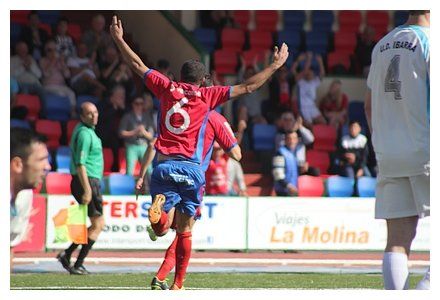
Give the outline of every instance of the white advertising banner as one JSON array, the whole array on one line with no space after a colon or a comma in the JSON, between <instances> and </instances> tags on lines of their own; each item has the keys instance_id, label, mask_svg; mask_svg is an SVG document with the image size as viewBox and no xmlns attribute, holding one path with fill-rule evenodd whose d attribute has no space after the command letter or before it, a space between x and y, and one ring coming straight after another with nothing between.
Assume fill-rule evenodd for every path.
<instances>
[{"instance_id":1,"label":"white advertising banner","mask_svg":"<svg viewBox=\"0 0 440 300\"><path fill-rule=\"evenodd\" d=\"M374 198L323 198L249 197L249 208L248 245L249 249L323 250L383 250L386 243L386 224L384 220L374 220ZM429 238L430 232L429 217L419 221L417 236L412 245L412 250L430 250Z\"/></svg>"},{"instance_id":2,"label":"white advertising banner","mask_svg":"<svg viewBox=\"0 0 440 300\"><path fill-rule=\"evenodd\" d=\"M171 229L168 234L154 242L149 239L146 228L149 224L147 211L151 204L151 196L142 196L136 201L135 196L111 196L103 195L103 209L106 226L95 244L93 249L166 249L175 237L175 233ZM204 197L204 205L202 211L202 218L194 225L193 240L193 249L245 249L246 245L246 198L232 197ZM70 243L54 243L55 229L52 219L60 210L76 202L72 196L49 195L47 203L47 228L46 247L50 249L62 249L67 247Z\"/></svg>"}]
</instances>

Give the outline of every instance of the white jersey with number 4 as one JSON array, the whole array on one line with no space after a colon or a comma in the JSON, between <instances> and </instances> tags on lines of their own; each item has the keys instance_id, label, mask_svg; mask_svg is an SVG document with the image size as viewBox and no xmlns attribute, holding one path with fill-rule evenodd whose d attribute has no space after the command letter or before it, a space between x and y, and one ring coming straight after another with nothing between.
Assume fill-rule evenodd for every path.
<instances>
[{"instance_id":1,"label":"white jersey with number 4","mask_svg":"<svg viewBox=\"0 0 440 300\"><path fill-rule=\"evenodd\" d=\"M406 177L425 173L429 165L430 132L429 127L430 67L429 28L415 25L403 25L394 29L379 41L372 52L372 62L366 85L371 89L372 101L371 121L372 125L372 139L380 175L388 177Z\"/></svg>"}]
</instances>

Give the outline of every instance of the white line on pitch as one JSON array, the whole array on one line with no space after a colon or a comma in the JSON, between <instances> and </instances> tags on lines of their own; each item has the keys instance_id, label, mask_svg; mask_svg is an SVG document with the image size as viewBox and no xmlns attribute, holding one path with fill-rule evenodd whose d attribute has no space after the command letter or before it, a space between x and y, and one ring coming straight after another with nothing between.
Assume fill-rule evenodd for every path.
<instances>
[{"instance_id":1,"label":"white line on pitch","mask_svg":"<svg viewBox=\"0 0 440 300\"><path fill-rule=\"evenodd\" d=\"M315 265L348 265L346 266L355 265L376 266L382 264L382 260L369 260L355 259L351 260L343 259L282 259L236 258L193 258L189 261L194 264L207 264L211 265L220 264L259 264L282 265L306 265L310 264ZM85 261L98 264L101 263L142 263L146 264L151 263L160 263L164 260L161 258L138 258L116 257L88 257ZM22 263L33 263L37 264L43 262L52 262L57 261L56 258L46 257L15 257L13 262ZM420 266L430 266L430 260L412 260L407 262L409 266L417 265Z\"/></svg>"}]
</instances>

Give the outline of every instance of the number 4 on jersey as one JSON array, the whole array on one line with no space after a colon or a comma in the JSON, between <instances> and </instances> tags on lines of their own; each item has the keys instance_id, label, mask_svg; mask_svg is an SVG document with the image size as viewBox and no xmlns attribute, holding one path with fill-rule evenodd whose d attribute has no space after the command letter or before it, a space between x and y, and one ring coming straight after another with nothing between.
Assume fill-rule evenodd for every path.
<instances>
[{"instance_id":1,"label":"number 4 on jersey","mask_svg":"<svg viewBox=\"0 0 440 300\"><path fill-rule=\"evenodd\" d=\"M387 70L387 73L385 79L385 92L393 92L394 94L394 99L397 100L401 100L402 98L401 93L400 95L401 87L401 81L399 81L399 73L400 55L395 55L392 59L389 66Z\"/></svg>"}]
</instances>

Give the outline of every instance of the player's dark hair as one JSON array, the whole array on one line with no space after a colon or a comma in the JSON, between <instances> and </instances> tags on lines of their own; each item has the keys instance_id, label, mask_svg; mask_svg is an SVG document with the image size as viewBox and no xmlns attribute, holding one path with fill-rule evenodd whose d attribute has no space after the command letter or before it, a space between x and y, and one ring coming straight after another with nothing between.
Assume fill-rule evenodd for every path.
<instances>
[{"instance_id":1,"label":"player's dark hair","mask_svg":"<svg viewBox=\"0 0 440 300\"><path fill-rule=\"evenodd\" d=\"M46 139L45 137L32 131L28 129L22 128L10 128L10 161L15 157L19 157L23 160L27 160L27 159L30 154L30 148L33 143L45 143Z\"/></svg>"},{"instance_id":2,"label":"player's dark hair","mask_svg":"<svg viewBox=\"0 0 440 300\"><path fill-rule=\"evenodd\" d=\"M431 11L427 10L409 10L409 15L415 16L424 15L425 13L429 13Z\"/></svg>"},{"instance_id":3,"label":"player's dark hair","mask_svg":"<svg viewBox=\"0 0 440 300\"><path fill-rule=\"evenodd\" d=\"M194 84L198 84L202 82L205 75L206 74L205 67L200 61L193 59L187 61L182 65L181 70L181 81L187 83Z\"/></svg>"}]
</instances>

